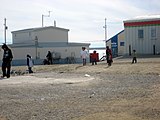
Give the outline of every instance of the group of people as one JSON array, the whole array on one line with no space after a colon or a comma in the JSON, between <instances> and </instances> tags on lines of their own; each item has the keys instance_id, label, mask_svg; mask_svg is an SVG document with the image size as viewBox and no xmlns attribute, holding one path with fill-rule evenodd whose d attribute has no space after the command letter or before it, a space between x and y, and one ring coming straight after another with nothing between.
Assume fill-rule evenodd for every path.
<instances>
[{"instance_id":1,"label":"group of people","mask_svg":"<svg viewBox=\"0 0 160 120\"><path fill-rule=\"evenodd\" d=\"M84 47L82 47L81 53L82 63L83 61L83 66L86 65L86 59L88 55L89 57L89 53L88 50ZM113 62L112 57L112 53L111 49L107 46L106 51L106 57L108 65L109 66L111 66L112 62ZM97 65L97 62L98 60L96 51L92 51L94 52L92 53L90 59L91 57L91 62L93 66L94 64Z\"/></svg>"},{"instance_id":2,"label":"group of people","mask_svg":"<svg viewBox=\"0 0 160 120\"><path fill-rule=\"evenodd\" d=\"M31 56L28 54L27 55L27 64L29 73L33 73L32 69L33 65L33 61ZM49 64L47 65L52 64L53 64L52 58L52 54L49 50L46 56L46 60L45 58L46 62L46 64ZM43 60L43 62L44 62L44 61Z\"/></svg>"},{"instance_id":3,"label":"group of people","mask_svg":"<svg viewBox=\"0 0 160 120\"><path fill-rule=\"evenodd\" d=\"M2 78L6 77L9 78L10 78L11 62L13 58L12 52L10 48L5 44L3 44L2 47L3 51L4 50L2 62L2 71L3 73ZM113 61L112 57L112 53L111 49L107 46L106 51L106 58L108 66L111 66ZM84 47L83 46L81 51L82 52L80 52L83 64L84 67L86 64L86 60L88 55L89 57L89 53L88 50ZM31 55L27 54L27 64L29 73L33 73L32 69L33 65L33 61ZM97 65L97 55L96 51L93 51L93 55L92 53L91 60L93 66L94 64ZM46 57L48 62L48 64L52 64L53 63L52 60L52 55L50 51L48 51L48 53ZM137 59L136 50L133 50L133 56L132 63L137 63Z\"/></svg>"},{"instance_id":4,"label":"group of people","mask_svg":"<svg viewBox=\"0 0 160 120\"><path fill-rule=\"evenodd\" d=\"M10 78L11 64L12 58L13 60L13 55L11 49L5 44L3 44L2 47L3 51L4 50L2 62L2 70L3 74L2 74L1 78L6 78L4 77ZM32 59L30 55L28 53L27 56L27 64L29 73L33 73L32 69L33 65Z\"/></svg>"},{"instance_id":5,"label":"group of people","mask_svg":"<svg viewBox=\"0 0 160 120\"><path fill-rule=\"evenodd\" d=\"M11 63L12 59L13 59L13 55L11 49L5 44L3 44L2 47L3 51L4 49L3 57L2 62L3 60L2 65L2 71L3 73L2 78L6 77L9 78L10 78ZM29 73L33 73L32 69L33 65L32 59L30 55L28 53L27 55L27 64L29 72Z\"/></svg>"},{"instance_id":6,"label":"group of people","mask_svg":"<svg viewBox=\"0 0 160 120\"><path fill-rule=\"evenodd\" d=\"M3 44L2 47L3 51L4 50L2 62L2 69L3 75L0 77L3 78L5 77L10 78L11 64L12 58L13 60L13 55L11 49L5 44ZM27 63L28 71L29 73L33 73L32 69L33 65L33 61L31 55L27 54L26 58L27 56ZM52 64L53 63L52 60L52 55L50 51L48 51L48 53L46 57L48 62L48 64Z\"/></svg>"},{"instance_id":7,"label":"group of people","mask_svg":"<svg viewBox=\"0 0 160 120\"><path fill-rule=\"evenodd\" d=\"M106 58L108 66L111 66L113 62L112 50L108 47L110 46L107 46L106 49ZM86 65L86 59L89 54L88 50L84 47L82 47L81 53L82 63L83 61L83 66ZM91 62L93 66L94 64L97 65L97 60L98 62L97 55L96 51L93 51L92 55L91 53ZM132 64L135 63L137 63L137 57L136 50L133 50L132 57Z\"/></svg>"}]
</instances>

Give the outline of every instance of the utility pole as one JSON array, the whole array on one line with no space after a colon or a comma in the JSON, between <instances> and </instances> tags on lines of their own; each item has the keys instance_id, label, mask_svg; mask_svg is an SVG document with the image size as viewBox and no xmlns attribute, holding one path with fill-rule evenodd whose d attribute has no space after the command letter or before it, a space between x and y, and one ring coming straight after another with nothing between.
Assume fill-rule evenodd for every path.
<instances>
[{"instance_id":1,"label":"utility pole","mask_svg":"<svg viewBox=\"0 0 160 120\"><path fill-rule=\"evenodd\" d=\"M107 28L106 21L107 19L105 17L105 27L104 25L105 33L105 41L107 41Z\"/></svg>"},{"instance_id":2,"label":"utility pole","mask_svg":"<svg viewBox=\"0 0 160 120\"><path fill-rule=\"evenodd\" d=\"M104 35L105 33L105 43L107 49L107 41L108 43L107 38L107 24L106 23L107 19L105 17L105 26L102 27L105 29ZM107 52L105 56L106 58L107 60Z\"/></svg>"},{"instance_id":3,"label":"utility pole","mask_svg":"<svg viewBox=\"0 0 160 120\"><path fill-rule=\"evenodd\" d=\"M4 39L6 45L6 31L8 28L6 25L6 17L4 20Z\"/></svg>"},{"instance_id":4,"label":"utility pole","mask_svg":"<svg viewBox=\"0 0 160 120\"><path fill-rule=\"evenodd\" d=\"M44 17L50 17L50 12L52 11L48 11L49 13L49 15L43 15L42 13L42 28L44 25Z\"/></svg>"},{"instance_id":5,"label":"utility pole","mask_svg":"<svg viewBox=\"0 0 160 120\"><path fill-rule=\"evenodd\" d=\"M38 58L37 52L38 44L38 38L39 37L35 36L35 52L36 56L35 54L36 58L37 60Z\"/></svg>"}]
</instances>

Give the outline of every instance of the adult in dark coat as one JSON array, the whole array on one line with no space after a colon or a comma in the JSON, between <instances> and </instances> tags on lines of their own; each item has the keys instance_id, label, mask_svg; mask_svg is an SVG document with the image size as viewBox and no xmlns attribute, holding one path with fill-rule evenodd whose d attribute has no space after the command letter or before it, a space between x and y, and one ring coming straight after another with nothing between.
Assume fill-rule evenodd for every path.
<instances>
[{"instance_id":1,"label":"adult in dark coat","mask_svg":"<svg viewBox=\"0 0 160 120\"><path fill-rule=\"evenodd\" d=\"M107 46L106 51L106 55L108 66L111 66L112 62L113 62L112 57L112 52L110 48L108 47L110 46Z\"/></svg>"},{"instance_id":2,"label":"adult in dark coat","mask_svg":"<svg viewBox=\"0 0 160 120\"><path fill-rule=\"evenodd\" d=\"M48 53L46 57L50 65L51 64L53 63L52 60L52 54L49 50Z\"/></svg>"},{"instance_id":3,"label":"adult in dark coat","mask_svg":"<svg viewBox=\"0 0 160 120\"><path fill-rule=\"evenodd\" d=\"M1 77L5 77L9 78L10 76L11 62L13 58L12 52L10 48L8 48L8 47L5 43L4 45L3 43L2 48L4 51L3 55L3 59L2 62L3 60L2 64L2 68L3 76Z\"/></svg>"}]
</instances>

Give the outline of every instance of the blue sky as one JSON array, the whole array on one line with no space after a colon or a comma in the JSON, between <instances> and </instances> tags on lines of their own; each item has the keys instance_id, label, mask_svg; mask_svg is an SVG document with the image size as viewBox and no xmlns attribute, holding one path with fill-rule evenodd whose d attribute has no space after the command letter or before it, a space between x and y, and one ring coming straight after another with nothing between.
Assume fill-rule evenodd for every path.
<instances>
[{"instance_id":1,"label":"blue sky","mask_svg":"<svg viewBox=\"0 0 160 120\"><path fill-rule=\"evenodd\" d=\"M42 14L48 15L48 11L52 11L50 17L44 17L44 26L49 26L53 25L55 19L58 27L69 29L69 42L84 42L91 43L91 46L104 46L104 27L103 29L104 23L104 19L107 18L107 39L113 36L119 32L124 29L123 26L123 21L134 18L138 16L155 15L160 15L160 4L159 0L11 0L1 0L0 9L0 43L4 43L4 18L7 18L7 24L8 28L7 33L7 42L10 43L12 39L11 32L12 31L28 28L38 27L42 26L41 18Z\"/></svg>"}]
</instances>

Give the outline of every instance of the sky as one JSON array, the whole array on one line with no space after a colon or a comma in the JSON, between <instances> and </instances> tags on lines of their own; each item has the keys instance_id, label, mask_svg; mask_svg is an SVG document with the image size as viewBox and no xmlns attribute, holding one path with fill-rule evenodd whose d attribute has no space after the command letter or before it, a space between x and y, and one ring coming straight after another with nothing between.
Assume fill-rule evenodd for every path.
<instances>
[{"instance_id":1,"label":"sky","mask_svg":"<svg viewBox=\"0 0 160 120\"><path fill-rule=\"evenodd\" d=\"M48 15L50 10L50 17L44 17L44 26L53 26L55 19L57 27L69 29L69 42L87 43L91 43L91 47L100 47L105 46L105 31L104 27L105 23L105 19L106 17L107 33L107 39L112 37L119 32L124 29L123 22L125 20L133 19L138 16L160 15L160 4L159 0L0 0L0 43L4 43L4 18L8 19L7 20L7 43L12 43L12 37L11 32L17 30L25 29L29 28L40 27L42 26L42 15Z\"/></svg>"}]
</instances>

